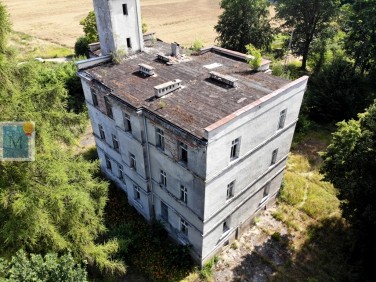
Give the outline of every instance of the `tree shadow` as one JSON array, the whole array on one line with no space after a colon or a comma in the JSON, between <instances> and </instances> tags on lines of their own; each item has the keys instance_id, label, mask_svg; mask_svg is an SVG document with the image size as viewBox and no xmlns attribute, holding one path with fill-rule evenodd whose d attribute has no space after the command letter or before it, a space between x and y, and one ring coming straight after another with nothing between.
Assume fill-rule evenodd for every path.
<instances>
[{"instance_id":1,"label":"tree shadow","mask_svg":"<svg viewBox=\"0 0 376 282\"><path fill-rule=\"evenodd\" d=\"M316 224L308 226L306 239L299 249L294 249L294 241L292 236L280 236L280 238L273 236L260 246L256 246L254 250L250 253L242 256L242 263L233 269L233 281L237 282L254 281L346 281L351 280L351 267L347 256L349 247L348 230L343 220L338 218L329 218L317 222Z\"/></svg>"}]
</instances>

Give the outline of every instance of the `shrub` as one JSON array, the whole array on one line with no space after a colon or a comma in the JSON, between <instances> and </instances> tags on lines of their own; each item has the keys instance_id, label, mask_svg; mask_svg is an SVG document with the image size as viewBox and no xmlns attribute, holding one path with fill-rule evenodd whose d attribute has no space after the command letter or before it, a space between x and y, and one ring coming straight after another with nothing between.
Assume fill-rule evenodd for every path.
<instances>
[{"instance_id":1,"label":"shrub","mask_svg":"<svg viewBox=\"0 0 376 282\"><path fill-rule=\"evenodd\" d=\"M88 57L89 47L88 45L89 43L88 39L86 37L82 36L83 37L79 37L76 42L74 48L76 57L77 56L84 56Z\"/></svg>"},{"instance_id":2,"label":"shrub","mask_svg":"<svg viewBox=\"0 0 376 282\"><path fill-rule=\"evenodd\" d=\"M44 256L37 254L33 254L27 255L23 250L19 250L16 254L10 261L0 260L0 278L2 277L6 279L0 279L2 281L19 281L28 282L37 281L41 282L74 281L78 281L83 282L87 281L87 274L85 268L81 265L75 263L73 258L70 254L66 254L60 257L55 253L49 253Z\"/></svg>"},{"instance_id":3,"label":"shrub","mask_svg":"<svg viewBox=\"0 0 376 282\"><path fill-rule=\"evenodd\" d=\"M191 47L192 51L196 52L197 53L199 52L202 47L203 49L203 44L202 40L201 40L197 38L196 38Z\"/></svg>"}]
</instances>

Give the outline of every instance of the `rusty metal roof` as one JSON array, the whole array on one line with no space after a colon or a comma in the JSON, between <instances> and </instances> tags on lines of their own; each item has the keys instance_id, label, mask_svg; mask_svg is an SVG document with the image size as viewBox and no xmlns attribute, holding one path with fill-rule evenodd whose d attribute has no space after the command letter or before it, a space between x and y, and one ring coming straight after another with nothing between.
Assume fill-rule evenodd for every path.
<instances>
[{"instance_id":1,"label":"rusty metal roof","mask_svg":"<svg viewBox=\"0 0 376 282\"><path fill-rule=\"evenodd\" d=\"M169 44L157 41L153 47L145 48L143 52L130 56L120 64L107 63L84 70L91 76L110 88L115 96L137 108L143 107L199 138L204 138L204 128L268 94L291 82L285 79L261 72L251 73L246 61L236 57L232 57L230 53L221 53L219 49L207 51L200 55L184 56L179 59L173 58L167 63L157 59L157 54L162 53L170 57L171 49ZM155 97L154 87L176 79L182 80L182 87L160 98ZM237 79L237 87L232 87L221 82L211 79L209 73L213 70ZM154 68L155 76L144 76L139 70L139 64L146 64ZM212 65L217 67L210 69L203 66Z\"/></svg>"}]
</instances>

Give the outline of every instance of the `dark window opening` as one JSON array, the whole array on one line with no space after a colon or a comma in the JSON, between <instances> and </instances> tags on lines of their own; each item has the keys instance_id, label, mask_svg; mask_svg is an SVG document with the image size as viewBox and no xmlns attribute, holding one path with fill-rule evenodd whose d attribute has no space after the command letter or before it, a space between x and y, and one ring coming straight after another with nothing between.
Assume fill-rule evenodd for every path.
<instances>
[{"instance_id":1,"label":"dark window opening","mask_svg":"<svg viewBox=\"0 0 376 282\"><path fill-rule=\"evenodd\" d=\"M128 48L132 48L131 42L131 38L127 38L126 41L127 39L127 46Z\"/></svg>"},{"instance_id":2,"label":"dark window opening","mask_svg":"<svg viewBox=\"0 0 376 282\"><path fill-rule=\"evenodd\" d=\"M96 107L98 107L98 99L96 94L92 93L93 106L94 105Z\"/></svg>"},{"instance_id":3,"label":"dark window opening","mask_svg":"<svg viewBox=\"0 0 376 282\"><path fill-rule=\"evenodd\" d=\"M124 15L128 15L128 11L127 4L122 4L123 14Z\"/></svg>"}]
</instances>

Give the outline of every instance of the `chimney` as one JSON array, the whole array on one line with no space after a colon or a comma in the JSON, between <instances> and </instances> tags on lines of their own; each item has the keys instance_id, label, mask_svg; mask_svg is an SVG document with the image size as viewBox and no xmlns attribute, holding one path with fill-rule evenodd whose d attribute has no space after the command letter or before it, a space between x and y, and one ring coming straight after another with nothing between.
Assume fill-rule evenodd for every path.
<instances>
[{"instance_id":1,"label":"chimney","mask_svg":"<svg viewBox=\"0 0 376 282\"><path fill-rule=\"evenodd\" d=\"M124 54L132 54L143 50L143 42L142 27L140 9L140 0L124 0L120 1L116 0L93 0L94 9L96 16L97 27L100 41L102 55L107 55L116 52L124 52Z\"/></svg>"},{"instance_id":2,"label":"chimney","mask_svg":"<svg viewBox=\"0 0 376 282\"><path fill-rule=\"evenodd\" d=\"M175 43L171 43L171 49L173 58L174 57L179 57L180 55L180 45L178 43L174 42Z\"/></svg>"}]
</instances>

